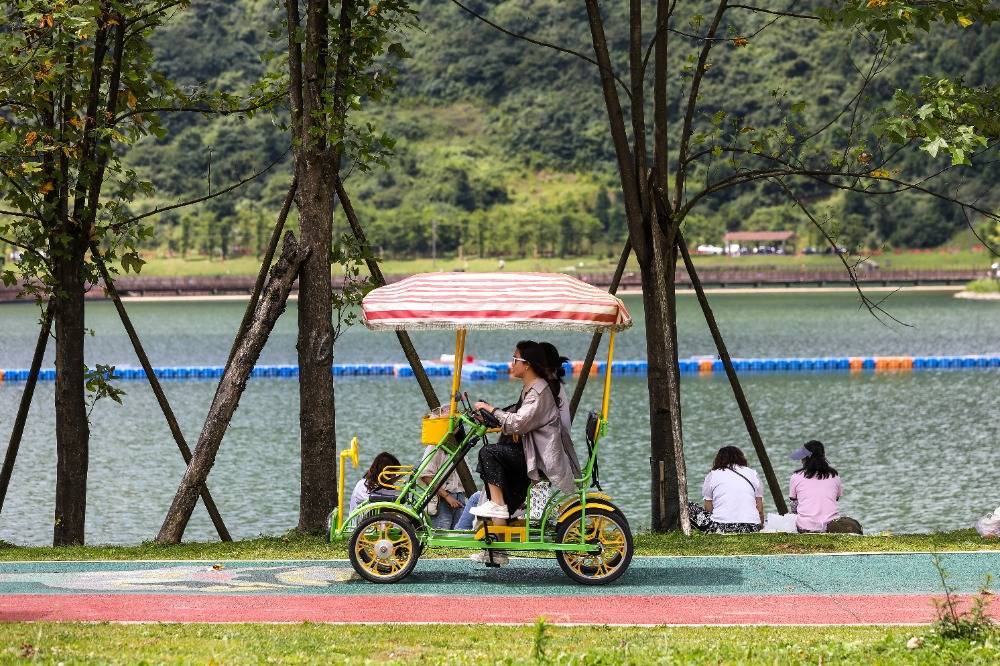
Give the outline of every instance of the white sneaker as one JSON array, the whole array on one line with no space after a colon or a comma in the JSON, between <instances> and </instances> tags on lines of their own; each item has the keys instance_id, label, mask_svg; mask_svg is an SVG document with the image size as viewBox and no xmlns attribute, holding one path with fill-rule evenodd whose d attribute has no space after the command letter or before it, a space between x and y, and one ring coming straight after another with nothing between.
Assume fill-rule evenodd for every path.
<instances>
[{"instance_id":1,"label":"white sneaker","mask_svg":"<svg viewBox=\"0 0 1000 666\"><path fill-rule=\"evenodd\" d=\"M509 518L509 514L506 506L497 504L488 499L486 502L470 510L471 514L482 518L505 519Z\"/></svg>"},{"instance_id":2,"label":"white sneaker","mask_svg":"<svg viewBox=\"0 0 1000 666\"><path fill-rule=\"evenodd\" d=\"M494 565L499 566L504 566L509 562L509 558L506 553L499 551L492 551L492 560ZM490 560L490 553L484 549L483 551L470 555L469 558L470 559L481 564L489 564Z\"/></svg>"}]
</instances>

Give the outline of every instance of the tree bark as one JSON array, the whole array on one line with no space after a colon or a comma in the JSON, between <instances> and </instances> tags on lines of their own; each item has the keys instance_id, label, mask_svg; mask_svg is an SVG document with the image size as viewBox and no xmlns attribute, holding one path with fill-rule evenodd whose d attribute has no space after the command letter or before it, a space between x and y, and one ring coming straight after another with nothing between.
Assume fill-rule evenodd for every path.
<instances>
[{"instance_id":1,"label":"tree bark","mask_svg":"<svg viewBox=\"0 0 1000 666\"><path fill-rule=\"evenodd\" d=\"M670 392L679 390L675 361L676 335L670 324L670 310L671 302L666 274L669 246L657 224L651 223L652 207L649 197L644 201L641 196L649 190L637 180L647 174L636 174L634 157L629 147L602 19L597 0L586 0L590 31L600 74L603 94L622 187L631 243L640 267L644 297L643 304L646 317L646 338L649 369L647 379L649 392L651 437L650 444L652 530L660 531L685 527L686 505L681 505L681 498L686 499L682 442L679 437L679 411L674 405L679 405L679 398ZM645 137L636 137L637 142Z\"/></svg>"},{"instance_id":2,"label":"tree bark","mask_svg":"<svg viewBox=\"0 0 1000 666\"><path fill-rule=\"evenodd\" d=\"M338 172L340 152L327 146L327 138L332 128L327 124L329 114L323 92L329 81L328 44L329 4L319 0L309 0L306 19L305 46L302 62L302 112L301 132L295 136L296 148L295 168L298 187L296 198L299 212L301 242L314 250L303 264L299 281L298 332L300 455L300 502L298 530L309 534L325 531L327 515L336 504L337 482L334 384L332 371L333 355L332 295L330 265L330 249L332 245L333 181ZM334 84L334 98L340 84L338 79Z\"/></svg>"},{"instance_id":3,"label":"tree bark","mask_svg":"<svg viewBox=\"0 0 1000 666\"><path fill-rule=\"evenodd\" d=\"M53 248L54 276L59 290L54 296L54 317L56 337L55 367L56 371L55 394L57 473L53 536L53 546L84 544L89 446L89 424L85 400L84 317L84 280L82 269L86 244L79 226L68 224L66 230L69 239L64 247Z\"/></svg>"},{"instance_id":4,"label":"tree bark","mask_svg":"<svg viewBox=\"0 0 1000 666\"><path fill-rule=\"evenodd\" d=\"M92 257L104 281L107 294L111 297L136 354L144 371L174 439L185 463L190 464L192 455L169 403L135 329L127 313L96 243L92 241L90 245ZM200 490L200 495L221 540L228 541L232 540L207 486L203 485Z\"/></svg>"},{"instance_id":5,"label":"tree bark","mask_svg":"<svg viewBox=\"0 0 1000 666\"><path fill-rule=\"evenodd\" d=\"M644 311L647 323L646 330L647 360L648 364L647 381L649 400L651 439L650 446L651 484L651 530L666 531L681 528L681 493L686 494L686 479L678 472L683 470L683 456L678 460L670 391L675 386L671 379L671 366L675 363L674 352L676 341L672 339L668 318L669 299L666 281L666 264L662 250L663 238L657 227L652 226L652 264L641 270ZM649 325L658 321L660 325Z\"/></svg>"},{"instance_id":6,"label":"tree bark","mask_svg":"<svg viewBox=\"0 0 1000 666\"><path fill-rule=\"evenodd\" d=\"M19 448L29 410L51 329L54 305L51 298L45 308L41 322L41 326L28 376L15 419L0 475L0 514L3 506Z\"/></svg>"},{"instance_id":7,"label":"tree bark","mask_svg":"<svg viewBox=\"0 0 1000 666\"><path fill-rule=\"evenodd\" d=\"M336 447L334 407L332 301L329 254L332 241L332 175L321 159L312 163L308 159L300 161L299 192L300 233L303 245L316 249L303 264L299 280L298 335L300 450L300 507L298 529L305 532L318 532L325 529L327 515L336 503Z\"/></svg>"},{"instance_id":8,"label":"tree bark","mask_svg":"<svg viewBox=\"0 0 1000 666\"><path fill-rule=\"evenodd\" d=\"M213 465L223 437L236 409L249 377L271 330L281 313L285 310L288 294L304 262L311 252L310 248L298 244L290 231L286 235L281 255L271 273L252 324L235 355L233 364L220 380L220 387L214 398L190 463L185 472L156 540L162 543L179 543L195 506L201 489L204 485Z\"/></svg>"}]
</instances>

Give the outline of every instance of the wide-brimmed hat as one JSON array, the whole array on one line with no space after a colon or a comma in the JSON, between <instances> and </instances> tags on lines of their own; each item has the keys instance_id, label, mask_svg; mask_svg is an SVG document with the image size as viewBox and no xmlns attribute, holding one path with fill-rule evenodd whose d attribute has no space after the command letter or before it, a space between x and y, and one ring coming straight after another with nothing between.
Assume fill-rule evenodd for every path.
<instances>
[{"instance_id":1,"label":"wide-brimmed hat","mask_svg":"<svg viewBox=\"0 0 1000 666\"><path fill-rule=\"evenodd\" d=\"M820 457L825 457L825 452L824 445L817 440L811 440L789 455L790 459L797 461L813 455L817 455Z\"/></svg>"}]
</instances>

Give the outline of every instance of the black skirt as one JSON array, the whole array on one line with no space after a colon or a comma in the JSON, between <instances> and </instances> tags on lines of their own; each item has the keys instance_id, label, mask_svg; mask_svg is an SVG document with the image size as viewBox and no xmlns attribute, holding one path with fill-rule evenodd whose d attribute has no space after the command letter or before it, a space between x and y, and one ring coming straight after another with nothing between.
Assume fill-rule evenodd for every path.
<instances>
[{"instance_id":1,"label":"black skirt","mask_svg":"<svg viewBox=\"0 0 1000 666\"><path fill-rule=\"evenodd\" d=\"M477 470L485 484L492 484L501 488L508 511L511 515L524 503L530 483L527 473L527 467L523 443L506 440L485 445L479 451Z\"/></svg>"}]
</instances>

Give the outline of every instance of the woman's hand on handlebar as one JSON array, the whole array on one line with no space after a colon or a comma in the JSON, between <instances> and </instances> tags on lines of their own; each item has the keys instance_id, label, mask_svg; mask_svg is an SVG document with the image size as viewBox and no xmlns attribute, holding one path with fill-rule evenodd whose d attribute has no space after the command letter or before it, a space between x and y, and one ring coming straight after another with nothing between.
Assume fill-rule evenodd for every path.
<instances>
[{"instance_id":1,"label":"woman's hand on handlebar","mask_svg":"<svg viewBox=\"0 0 1000 666\"><path fill-rule=\"evenodd\" d=\"M478 401L474 404L474 408L476 411L483 410L490 412L494 409L490 404L482 401Z\"/></svg>"}]
</instances>

